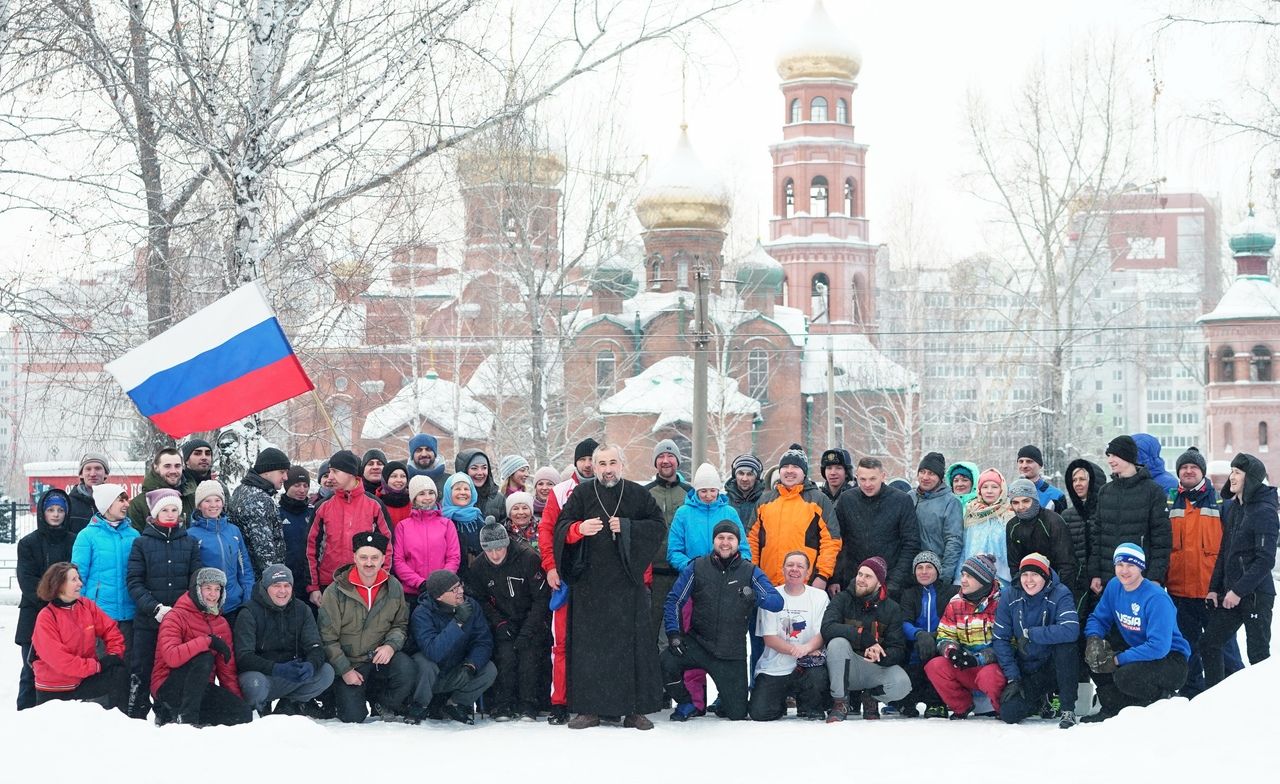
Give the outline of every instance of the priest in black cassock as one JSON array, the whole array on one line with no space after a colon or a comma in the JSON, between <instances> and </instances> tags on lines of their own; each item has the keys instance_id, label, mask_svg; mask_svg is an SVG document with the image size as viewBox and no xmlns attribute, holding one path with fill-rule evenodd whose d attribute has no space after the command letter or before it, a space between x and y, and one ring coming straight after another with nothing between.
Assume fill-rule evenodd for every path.
<instances>
[{"instance_id":1,"label":"priest in black cassock","mask_svg":"<svg viewBox=\"0 0 1280 784\"><path fill-rule=\"evenodd\" d=\"M617 445L600 445L593 454L594 478L578 485L561 511L555 528L554 555L561 578L570 586L567 684L569 709L579 714L567 725L576 730L600 725L601 717L624 717L624 726L647 730L654 726L644 714L661 710L661 675L657 648L649 623L651 599L643 578L667 534L662 511L644 486L622 478L622 451Z\"/></svg>"}]
</instances>

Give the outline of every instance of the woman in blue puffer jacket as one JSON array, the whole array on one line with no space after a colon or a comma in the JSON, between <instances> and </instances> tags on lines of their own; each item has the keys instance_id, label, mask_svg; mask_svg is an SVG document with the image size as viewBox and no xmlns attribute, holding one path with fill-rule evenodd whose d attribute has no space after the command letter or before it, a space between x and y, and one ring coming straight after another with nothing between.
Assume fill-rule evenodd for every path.
<instances>
[{"instance_id":1,"label":"woman in blue puffer jacket","mask_svg":"<svg viewBox=\"0 0 1280 784\"><path fill-rule=\"evenodd\" d=\"M244 535L237 526L231 523L224 512L225 500L221 483L216 481L204 481L197 485L189 533L199 544L202 565L222 570L226 577L225 594L222 615L228 618L228 623L233 624L239 609L251 599L256 579Z\"/></svg>"},{"instance_id":2,"label":"woman in blue puffer jacket","mask_svg":"<svg viewBox=\"0 0 1280 784\"><path fill-rule=\"evenodd\" d=\"M668 535L667 558L673 568L680 572L695 558L709 554L712 550L713 530L718 523L726 520L735 523L739 530L739 550L744 561L751 561L751 555L746 533L737 513L722 490L722 484L715 468L708 463L703 463L695 472L692 490L688 493L684 504L676 510Z\"/></svg>"}]
</instances>

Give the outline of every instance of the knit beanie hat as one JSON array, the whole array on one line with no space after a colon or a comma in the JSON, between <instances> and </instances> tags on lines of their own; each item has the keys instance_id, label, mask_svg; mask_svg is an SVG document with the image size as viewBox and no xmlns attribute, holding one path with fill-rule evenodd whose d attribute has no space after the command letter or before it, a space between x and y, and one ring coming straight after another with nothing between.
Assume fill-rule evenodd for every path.
<instances>
[{"instance_id":1,"label":"knit beanie hat","mask_svg":"<svg viewBox=\"0 0 1280 784\"><path fill-rule=\"evenodd\" d=\"M1027 445L1020 448L1017 454L1017 459L1028 458L1043 467L1044 463L1044 459L1041 451L1036 445Z\"/></svg>"},{"instance_id":2,"label":"knit beanie hat","mask_svg":"<svg viewBox=\"0 0 1280 784\"><path fill-rule=\"evenodd\" d=\"M1181 467L1187 464L1194 464L1199 467L1202 474L1207 474L1207 462L1197 447L1192 446L1178 457L1175 464L1175 473L1179 472Z\"/></svg>"},{"instance_id":3,"label":"knit beanie hat","mask_svg":"<svg viewBox=\"0 0 1280 784\"><path fill-rule=\"evenodd\" d=\"M353 536L352 541L352 551L353 553L363 547L373 547L384 554L387 552L389 540L386 536L377 531L360 532Z\"/></svg>"},{"instance_id":4,"label":"knit beanie hat","mask_svg":"<svg viewBox=\"0 0 1280 784\"><path fill-rule=\"evenodd\" d=\"M152 519L158 518L160 511L167 507L175 508L180 514L182 509L182 502L181 495L175 490L168 487L146 492L146 500L150 515Z\"/></svg>"},{"instance_id":5,"label":"knit beanie hat","mask_svg":"<svg viewBox=\"0 0 1280 784\"><path fill-rule=\"evenodd\" d=\"M537 483L544 480L549 481L553 484L557 484L561 481L559 472L555 469L549 466L545 466L537 469L533 475L532 480L533 485L536 487Z\"/></svg>"},{"instance_id":6,"label":"knit beanie hat","mask_svg":"<svg viewBox=\"0 0 1280 784\"><path fill-rule=\"evenodd\" d=\"M1050 580L1051 568L1049 560L1043 555L1039 553L1030 553L1022 559L1019 565L1019 572L1032 571L1037 573L1046 581Z\"/></svg>"},{"instance_id":7,"label":"knit beanie hat","mask_svg":"<svg viewBox=\"0 0 1280 784\"><path fill-rule=\"evenodd\" d=\"M332 455L328 462L330 470L337 470L358 477L361 473L361 461L352 451L343 449L337 452Z\"/></svg>"},{"instance_id":8,"label":"knit beanie hat","mask_svg":"<svg viewBox=\"0 0 1280 784\"><path fill-rule=\"evenodd\" d=\"M192 453L199 448L204 448L209 449L212 453L213 449L212 444L202 439L197 438L190 439L182 444L179 448L182 459L184 463L190 459Z\"/></svg>"},{"instance_id":9,"label":"knit beanie hat","mask_svg":"<svg viewBox=\"0 0 1280 784\"><path fill-rule=\"evenodd\" d=\"M674 456L678 465L683 462L683 457L674 441L670 439L663 439L656 444L653 453L653 462L656 464L657 459L664 454L670 454Z\"/></svg>"},{"instance_id":10,"label":"knit beanie hat","mask_svg":"<svg viewBox=\"0 0 1280 784\"><path fill-rule=\"evenodd\" d=\"M414 453L420 448L426 447L433 453L438 455L438 442L436 438L430 434L420 433L412 437L409 442L409 453L411 460Z\"/></svg>"},{"instance_id":11,"label":"knit beanie hat","mask_svg":"<svg viewBox=\"0 0 1280 784\"><path fill-rule=\"evenodd\" d=\"M975 487L979 488L986 482L991 481L1003 486L1004 482L1003 476L993 467L982 472L979 476Z\"/></svg>"},{"instance_id":12,"label":"knit beanie hat","mask_svg":"<svg viewBox=\"0 0 1280 784\"><path fill-rule=\"evenodd\" d=\"M394 471L398 470L404 473L407 479L409 474L407 464L402 461L390 461L385 463L382 476L382 480L384 484Z\"/></svg>"},{"instance_id":13,"label":"knit beanie hat","mask_svg":"<svg viewBox=\"0 0 1280 784\"><path fill-rule=\"evenodd\" d=\"M291 462L282 450L272 447L268 447L259 453L252 468L253 472L257 474L275 470L288 470Z\"/></svg>"},{"instance_id":14,"label":"knit beanie hat","mask_svg":"<svg viewBox=\"0 0 1280 784\"><path fill-rule=\"evenodd\" d=\"M1008 489L1008 498L1012 500L1025 497L1027 498L1038 499L1039 495L1034 483L1028 479L1020 477L1009 484Z\"/></svg>"},{"instance_id":15,"label":"knit beanie hat","mask_svg":"<svg viewBox=\"0 0 1280 784\"><path fill-rule=\"evenodd\" d=\"M294 583L294 578L291 570L286 565L277 563L266 566L262 575L262 582L268 586L276 583L283 582L287 583L292 586Z\"/></svg>"},{"instance_id":16,"label":"knit beanie hat","mask_svg":"<svg viewBox=\"0 0 1280 784\"><path fill-rule=\"evenodd\" d=\"M909 493L913 492L911 484L906 479L900 478L896 478L887 482L888 486L903 493Z\"/></svg>"},{"instance_id":17,"label":"knit beanie hat","mask_svg":"<svg viewBox=\"0 0 1280 784\"><path fill-rule=\"evenodd\" d=\"M1145 571L1146 567L1145 551L1139 545L1132 543L1123 543L1115 549L1113 556L1113 564L1128 563L1135 565L1140 569Z\"/></svg>"},{"instance_id":18,"label":"knit beanie hat","mask_svg":"<svg viewBox=\"0 0 1280 784\"><path fill-rule=\"evenodd\" d=\"M792 443L788 449L784 452L779 460L779 467L790 465L799 467L807 476L809 466L808 463L808 458L802 446L797 443Z\"/></svg>"},{"instance_id":19,"label":"knit beanie hat","mask_svg":"<svg viewBox=\"0 0 1280 784\"><path fill-rule=\"evenodd\" d=\"M731 468L734 473L743 468L750 470L758 477L762 475L763 471L763 466L761 461L754 454L743 454L734 458Z\"/></svg>"},{"instance_id":20,"label":"knit beanie hat","mask_svg":"<svg viewBox=\"0 0 1280 784\"><path fill-rule=\"evenodd\" d=\"M694 475L692 485L695 490L710 489L714 489L719 490L723 484L719 475L715 468L709 463L703 463L698 468Z\"/></svg>"},{"instance_id":21,"label":"knit beanie hat","mask_svg":"<svg viewBox=\"0 0 1280 784\"><path fill-rule=\"evenodd\" d=\"M426 595L433 599L437 599L460 582L457 574L449 570L441 569L432 572L423 583L422 590Z\"/></svg>"},{"instance_id":22,"label":"knit beanie hat","mask_svg":"<svg viewBox=\"0 0 1280 784\"><path fill-rule=\"evenodd\" d=\"M499 463L497 479L500 485L504 485L511 476L517 471L522 468L530 469L530 464L528 460L519 455L509 455L502 458Z\"/></svg>"},{"instance_id":23,"label":"knit beanie hat","mask_svg":"<svg viewBox=\"0 0 1280 784\"><path fill-rule=\"evenodd\" d=\"M91 462L96 462L102 465L106 474L110 475L110 466L107 457L101 453L87 452L81 457L77 473L83 471L85 465Z\"/></svg>"},{"instance_id":24,"label":"knit beanie hat","mask_svg":"<svg viewBox=\"0 0 1280 784\"><path fill-rule=\"evenodd\" d=\"M125 487L121 485L112 483L103 483L92 488L92 494L96 510L101 514L104 514L111 504L115 502L120 495L127 495Z\"/></svg>"},{"instance_id":25,"label":"knit beanie hat","mask_svg":"<svg viewBox=\"0 0 1280 784\"><path fill-rule=\"evenodd\" d=\"M984 586L988 586L995 582L997 574L997 567L995 559L991 554L981 553L968 558L962 566L961 571L968 574Z\"/></svg>"},{"instance_id":26,"label":"knit beanie hat","mask_svg":"<svg viewBox=\"0 0 1280 784\"><path fill-rule=\"evenodd\" d=\"M873 556L862 561L858 568L866 567L875 574L878 582L881 586L886 585L887 577L887 563L884 558L877 556Z\"/></svg>"},{"instance_id":27,"label":"knit beanie hat","mask_svg":"<svg viewBox=\"0 0 1280 784\"><path fill-rule=\"evenodd\" d=\"M740 534L738 525L729 520L723 520L714 525L712 539L714 540L716 536L722 533L729 533L740 541Z\"/></svg>"},{"instance_id":28,"label":"knit beanie hat","mask_svg":"<svg viewBox=\"0 0 1280 784\"><path fill-rule=\"evenodd\" d=\"M418 474L409 480L408 487L408 492L411 504L421 492L428 489L437 491L438 496L438 489L431 477L424 474Z\"/></svg>"},{"instance_id":29,"label":"knit beanie hat","mask_svg":"<svg viewBox=\"0 0 1280 784\"><path fill-rule=\"evenodd\" d=\"M1110 441L1105 451L1105 455L1114 455L1124 461L1133 464L1137 465L1139 459L1136 441L1129 435L1120 435Z\"/></svg>"},{"instance_id":30,"label":"knit beanie hat","mask_svg":"<svg viewBox=\"0 0 1280 784\"><path fill-rule=\"evenodd\" d=\"M913 573L916 567L922 563L927 563L932 564L937 572L941 575L942 569L942 562L939 556L931 550L924 550L917 554L912 562Z\"/></svg>"},{"instance_id":31,"label":"knit beanie hat","mask_svg":"<svg viewBox=\"0 0 1280 784\"><path fill-rule=\"evenodd\" d=\"M215 496L221 498L225 504L226 500L224 490L220 481L213 480L204 480L197 485L194 496L194 500L195 508L199 508L200 504L207 498Z\"/></svg>"},{"instance_id":32,"label":"knit beanie hat","mask_svg":"<svg viewBox=\"0 0 1280 784\"><path fill-rule=\"evenodd\" d=\"M505 505L506 512L509 517L514 507L519 504L527 504L532 511L534 504L533 496L529 493L524 491L519 491L506 496Z\"/></svg>"},{"instance_id":33,"label":"knit beanie hat","mask_svg":"<svg viewBox=\"0 0 1280 784\"><path fill-rule=\"evenodd\" d=\"M918 466L918 470L927 470L933 473L940 479L944 478L946 471L946 462L942 453L938 452L930 452L925 455Z\"/></svg>"},{"instance_id":34,"label":"knit beanie hat","mask_svg":"<svg viewBox=\"0 0 1280 784\"><path fill-rule=\"evenodd\" d=\"M574 453L574 462L584 458L590 458L599 444L595 439L589 437L577 443Z\"/></svg>"},{"instance_id":35,"label":"knit beanie hat","mask_svg":"<svg viewBox=\"0 0 1280 784\"><path fill-rule=\"evenodd\" d=\"M495 550L509 546L509 536L505 528L494 520L486 523L479 530L479 542L482 550Z\"/></svg>"},{"instance_id":36,"label":"knit beanie hat","mask_svg":"<svg viewBox=\"0 0 1280 784\"><path fill-rule=\"evenodd\" d=\"M68 511L68 504L66 498L61 494L56 495L46 494L41 500L41 509L47 509L54 506L62 508L64 511Z\"/></svg>"},{"instance_id":37,"label":"knit beanie hat","mask_svg":"<svg viewBox=\"0 0 1280 784\"><path fill-rule=\"evenodd\" d=\"M365 452L360 461L360 473L362 474L370 461L377 460L382 464L385 470L388 461L384 452L376 447Z\"/></svg>"},{"instance_id":38,"label":"knit beanie hat","mask_svg":"<svg viewBox=\"0 0 1280 784\"><path fill-rule=\"evenodd\" d=\"M310 476L308 471L302 465L291 465L282 488L286 491L292 486L300 483L310 485Z\"/></svg>"}]
</instances>

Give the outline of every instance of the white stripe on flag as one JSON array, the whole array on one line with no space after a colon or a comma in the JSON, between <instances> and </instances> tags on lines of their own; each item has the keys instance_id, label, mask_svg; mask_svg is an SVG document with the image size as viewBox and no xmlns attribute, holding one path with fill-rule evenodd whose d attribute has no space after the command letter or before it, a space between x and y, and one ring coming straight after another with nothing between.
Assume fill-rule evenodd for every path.
<instances>
[{"instance_id":1,"label":"white stripe on flag","mask_svg":"<svg viewBox=\"0 0 1280 784\"><path fill-rule=\"evenodd\" d=\"M132 390L154 374L185 362L202 353L218 346L249 328L275 316L257 282L250 282L179 322L166 331L104 366L117 380L125 391Z\"/></svg>"}]
</instances>

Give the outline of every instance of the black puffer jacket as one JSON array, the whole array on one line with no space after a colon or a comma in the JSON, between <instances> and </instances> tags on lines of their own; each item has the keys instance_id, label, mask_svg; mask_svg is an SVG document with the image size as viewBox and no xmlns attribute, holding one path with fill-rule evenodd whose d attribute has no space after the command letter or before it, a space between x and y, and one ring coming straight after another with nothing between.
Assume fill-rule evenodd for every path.
<instances>
[{"instance_id":1,"label":"black puffer jacket","mask_svg":"<svg viewBox=\"0 0 1280 784\"><path fill-rule=\"evenodd\" d=\"M69 504L69 517L70 529L71 533L77 533L85 528L96 513L95 503L92 497L91 489L86 487L82 482L73 486L67 493Z\"/></svg>"},{"instance_id":2,"label":"black puffer jacket","mask_svg":"<svg viewBox=\"0 0 1280 784\"><path fill-rule=\"evenodd\" d=\"M260 580L255 586L252 598L237 616L233 635L235 660L238 672L257 672L270 675L275 664L303 658L317 670L326 662L316 621L307 605L295 597L284 607L276 606L266 591L267 585Z\"/></svg>"},{"instance_id":3,"label":"black puffer jacket","mask_svg":"<svg viewBox=\"0 0 1280 784\"><path fill-rule=\"evenodd\" d=\"M61 496L65 502L69 494L57 489L50 489L41 496L37 504L37 529L18 541L16 574L21 594L15 637L15 642L20 645L30 644L37 616L46 603L40 600L36 593L36 588L45 571L54 563L71 561L71 552L75 534L71 529L69 516L56 528L48 525L44 513L45 503L49 498Z\"/></svg>"},{"instance_id":4,"label":"black puffer jacket","mask_svg":"<svg viewBox=\"0 0 1280 784\"><path fill-rule=\"evenodd\" d=\"M890 595L896 596L914 581L911 563L920 550L919 526L911 496L885 484L875 496L868 497L856 486L841 494L834 506L842 544L832 582L851 587L858 568L862 561L875 555L884 558L888 566L886 586Z\"/></svg>"},{"instance_id":5,"label":"black puffer jacket","mask_svg":"<svg viewBox=\"0 0 1280 784\"><path fill-rule=\"evenodd\" d=\"M1162 585L1166 578L1172 547L1172 531L1168 516L1168 495L1153 479L1145 467L1139 466L1133 476L1124 478L1113 475L1112 480L1099 490L1093 540L1091 547L1092 563L1090 578L1101 578L1104 583L1115 574L1111 558L1117 546L1126 542L1136 544L1145 550L1147 568L1144 576Z\"/></svg>"},{"instance_id":6,"label":"black puffer jacket","mask_svg":"<svg viewBox=\"0 0 1280 784\"><path fill-rule=\"evenodd\" d=\"M1076 459L1069 464L1066 470L1064 483L1065 493L1069 503L1062 514L1062 518L1071 536L1077 571L1075 575L1065 575L1059 571L1060 579L1078 598L1089 582L1092 565L1092 553L1091 546L1095 533L1093 529L1096 522L1096 510L1098 494L1107 481L1106 473L1100 466L1086 459ZM1081 498L1075 493L1072 478L1075 471L1082 467L1090 473L1090 484L1085 498Z\"/></svg>"},{"instance_id":7,"label":"black puffer jacket","mask_svg":"<svg viewBox=\"0 0 1280 784\"><path fill-rule=\"evenodd\" d=\"M149 522L133 543L128 561L126 581L128 591L136 606L135 623L145 628L158 629L159 625L155 618L156 608L162 604L172 608L179 597L189 589L192 576L202 566L199 543L195 538L189 536L186 528L180 525L167 530Z\"/></svg>"},{"instance_id":8,"label":"black puffer jacket","mask_svg":"<svg viewBox=\"0 0 1280 784\"><path fill-rule=\"evenodd\" d=\"M466 593L480 603L496 641L519 640L525 643L540 641L549 633L549 591L541 565L540 556L531 546L513 539L503 562L495 567L483 553L472 563L466 574Z\"/></svg>"},{"instance_id":9,"label":"black puffer jacket","mask_svg":"<svg viewBox=\"0 0 1280 784\"><path fill-rule=\"evenodd\" d=\"M1232 497L1228 485L1222 493L1229 501L1225 510L1222 541L1209 588L1221 596L1231 590L1243 599L1254 593L1274 596L1277 592L1271 574L1276 560L1278 517L1277 488L1263 484L1266 474L1264 465L1253 455L1243 455L1247 463L1245 482L1239 497Z\"/></svg>"},{"instance_id":10,"label":"black puffer jacket","mask_svg":"<svg viewBox=\"0 0 1280 784\"><path fill-rule=\"evenodd\" d=\"M1006 546L1007 558L1011 574L1017 572L1022 559L1031 553L1038 553L1048 558L1052 569L1060 575L1076 575L1076 564L1071 536L1061 516L1051 509L1041 508L1036 517L1026 520L1015 517L1009 520L1006 526Z\"/></svg>"},{"instance_id":11,"label":"black puffer jacket","mask_svg":"<svg viewBox=\"0 0 1280 784\"><path fill-rule=\"evenodd\" d=\"M879 644L886 653L877 663L883 667L900 665L906 662L906 645L903 624L903 612L900 606L891 599L885 597L883 589L865 598L857 597L851 585L849 590L842 591L828 605L821 622L821 635L828 644L837 637L847 639L855 654L861 654L872 645Z\"/></svg>"}]
</instances>

